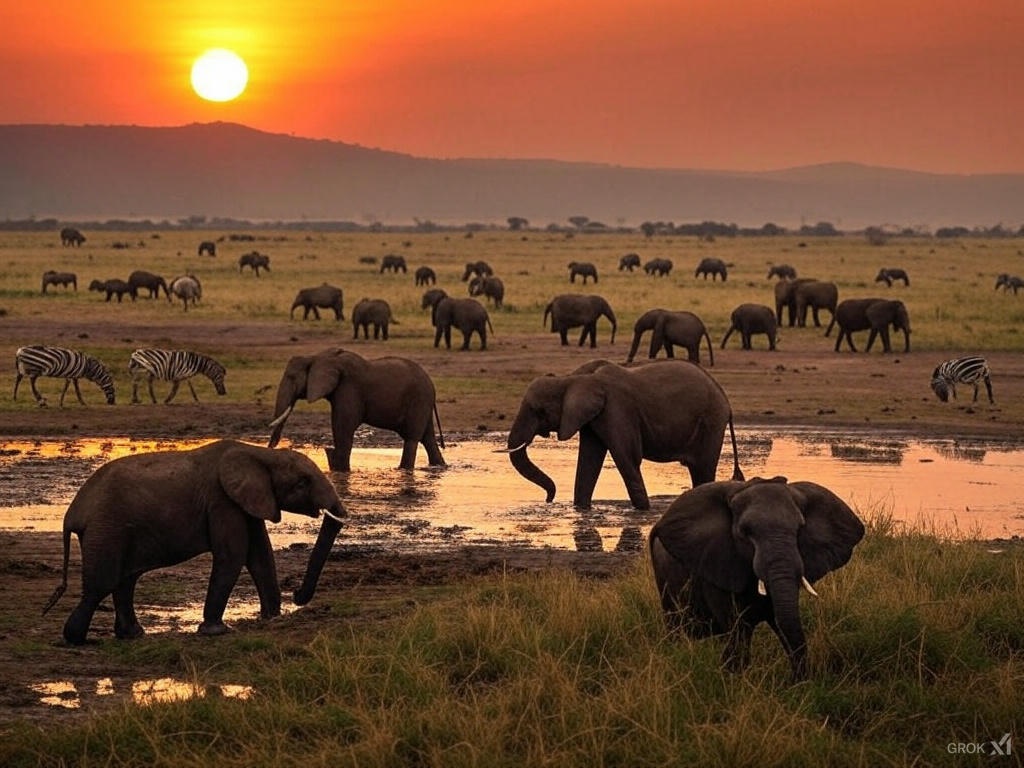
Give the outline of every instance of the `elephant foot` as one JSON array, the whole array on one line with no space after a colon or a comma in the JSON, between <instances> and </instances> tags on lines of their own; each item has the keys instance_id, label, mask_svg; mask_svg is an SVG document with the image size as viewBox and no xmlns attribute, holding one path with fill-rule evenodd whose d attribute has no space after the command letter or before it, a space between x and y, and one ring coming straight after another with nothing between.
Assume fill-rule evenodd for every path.
<instances>
[{"instance_id":1,"label":"elephant foot","mask_svg":"<svg viewBox=\"0 0 1024 768\"><path fill-rule=\"evenodd\" d=\"M218 636L227 634L234 631L220 620L217 621L205 621L197 628L197 633L206 636Z\"/></svg>"},{"instance_id":2,"label":"elephant foot","mask_svg":"<svg viewBox=\"0 0 1024 768\"><path fill-rule=\"evenodd\" d=\"M120 640L129 640L141 637L146 633L144 629L137 621L126 629L115 625L115 637Z\"/></svg>"},{"instance_id":3,"label":"elephant foot","mask_svg":"<svg viewBox=\"0 0 1024 768\"><path fill-rule=\"evenodd\" d=\"M281 609L279 605L278 606L266 609L261 609L260 614L260 618L264 620L268 620L279 617L281 614Z\"/></svg>"}]
</instances>

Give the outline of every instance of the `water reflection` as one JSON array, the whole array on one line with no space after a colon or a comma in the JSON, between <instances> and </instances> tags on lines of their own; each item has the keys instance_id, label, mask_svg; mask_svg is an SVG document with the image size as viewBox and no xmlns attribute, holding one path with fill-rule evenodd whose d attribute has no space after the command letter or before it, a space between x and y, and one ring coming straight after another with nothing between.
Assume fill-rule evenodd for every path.
<instances>
[{"instance_id":1,"label":"water reflection","mask_svg":"<svg viewBox=\"0 0 1024 768\"><path fill-rule=\"evenodd\" d=\"M248 699L255 693L251 686L232 684L201 684L170 678L119 681L106 677L97 679L45 681L31 684L30 689L39 695L40 704L68 709L78 709L92 699L114 696L120 696L141 705L178 701L217 695L227 698Z\"/></svg>"}]
</instances>

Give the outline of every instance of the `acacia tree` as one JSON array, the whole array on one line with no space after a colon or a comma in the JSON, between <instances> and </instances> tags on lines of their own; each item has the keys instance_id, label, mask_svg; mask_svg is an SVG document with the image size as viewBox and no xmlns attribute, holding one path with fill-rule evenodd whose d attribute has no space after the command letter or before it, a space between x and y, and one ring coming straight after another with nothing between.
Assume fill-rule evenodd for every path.
<instances>
[{"instance_id":1,"label":"acacia tree","mask_svg":"<svg viewBox=\"0 0 1024 768\"><path fill-rule=\"evenodd\" d=\"M577 216L572 216L567 219L570 223L574 225L578 229L583 229L590 221L589 217L580 215L575 215Z\"/></svg>"}]
</instances>

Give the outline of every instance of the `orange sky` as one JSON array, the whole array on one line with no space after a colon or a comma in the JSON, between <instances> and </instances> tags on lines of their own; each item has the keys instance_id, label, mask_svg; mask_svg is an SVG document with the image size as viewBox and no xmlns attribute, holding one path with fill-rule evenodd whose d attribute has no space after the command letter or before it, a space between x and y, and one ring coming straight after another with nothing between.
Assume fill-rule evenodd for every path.
<instances>
[{"instance_id":1,"label":"orange sky","mask_svg":"<svg viewBox=\"0 0 1024 768\"><path fill-rule=\"evenodd\" d=\"M155 1L92 0L41 2L0 0L1 48L0 123L174 125L225 119L267 131L350 142L428 157L537 157L639 166L755 170L846 160L942 173L1024 172L1024 2L1020 0L522 0L500 5L484 0L319 0ZM250 83L244 97L226 104L203 103L190 89L189 71L193 58L207 47L232 47L249 63Z\"/></svg>"}]
</instances>

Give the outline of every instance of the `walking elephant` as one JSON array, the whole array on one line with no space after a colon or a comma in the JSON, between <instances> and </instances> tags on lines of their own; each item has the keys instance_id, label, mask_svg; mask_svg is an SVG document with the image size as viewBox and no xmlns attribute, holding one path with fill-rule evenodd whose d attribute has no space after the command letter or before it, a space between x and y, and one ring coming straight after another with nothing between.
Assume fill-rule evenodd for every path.
<instances>
[{"instance_id":1,"label":"walking elephant","mask_svg":"<svg viewBox=\"0 0 1024 768\"><path fill-rule=\"evenodd\" d=\"M673 263L670 259L662 258L655 258L646 262L643 267L645 273L649 275L655 275L660 277L664 277L669 275L673 267Z\"/></svg>"},{"instance_id":2,"label":"walking elephant","mask_svg":"<svg viewBox=\"0 0 1024 768\"><path fill-rule=\"evenodd\" d=\"M390 254L392 255L385 255L382 259L379 272L382 274L386 271L391 271L397 274L398 272L407 273L407 265L403 256Z\"/></svg>"},{"instance_id":3,"label":"walking elephant","mask_svg":"<svg viewBox=\"0 0 1024 768\"><path fill-rule=\"evenodd\" d=\"M414 272L414 282L415 286L436 285L437 280L435 271L430 266L421 266Z\"/></svg>"},{"instance_id":4,"label":"walking elephant","mask_svg":"<svg viewBox=\"0 0 1024 768\"><path fill-rule=\"evenodd\" d=\"M598 283L598 275L597 270L594 264L587 262L579 262L573 261L568 264L570 282L574 284L576 276L580 276L584 285L587 283L588 276L594 283Z\"/></svg>"},{"instance_id":5,"label":"walking elephant","mask_svg":"<svg viewBox=\"0 0 1024 768\"><path fill-rule=\"evenodd\" d=\"M723 282L727 280L727 267L722 259L710 257L706 257L700 261L695 271L695 277L703 276L705 281L710 274L715 281L719 276Z\"/></svg>"},{"instance_id":6,"label":"walking elephant","mask_svg":"<svg viewBox=\"0 0 1024 768\"><path fill-rule=\"evenodd\" d=\"M770 351L776 351L777 333L777 326L776 317L769 306L751 303L744 303L735 308L731 314L731 325L723 337L720 347L724 349L729 338L734 331L740 331L742 350L752 350L751 336L755 334L766 334L768 338Z\"/></svg>"},{"instance_id":7,"label":"walking elephant","mask_svg":"<svg viewBox=\"0 0 1024 768\"><path fill-rule=\"evenodd\" d=\"M549 503L557 490L552 479L531 461L526 450L536 436L547 437L553 431L561 442L580 432L573 505L589 509L599 473L609 452L624 481L632 505L638 509L650 509L650 502L640 470L641 461L679 462L688 468L693 486L714 481L723 445L725 426L729 427L733 450L735 479L742 479L737 456L730 402L719 384L699 366L683 360L661 360L629 369L603 360L591 363L566 376L544 376L533 380L522 397L521 405L509 433L507 447L513 467L526 479L545 489Z\"/></svg>"},{"instance_id":8,"label":"walking elephant","mask_svg":"<svg viewBox=\"0 0 1024 768\"><path fill-rule=\"evenodd\" d=\"M774 292L777 326L783 326L783 310L788 311L788 327L794 327L797 321L796 298L796 290L801 284L818 281L814 278L795 278L791 280L780 280L774 284Z\"/></svg>"},{"instance_id":9,"label":"walking elephant","mask_svg":"<svg viewBox=\"0 0 1024 768\"><path fill-rule=\"evenodd\" d=\"M246 266L250 267L258 278L262 269L270 272L270 257L257 251L253 251L242 255L239 259L239 272L241 273Z\"/></svg>"},{"instance_id":10,"label":"walking elephant","mask_svg":"<svg viewBox=\"0 0 1024 768\"><path fill-rule=\"evenodd\" d=\"M888 287L891 287L894 281L899 280L903 281L905 287L909 287L909 277L906 271L900 268L881 268L876 276L874 282L885 282Z\"/></svg>"},{"instance_id":11,"label":"walking elephant","mask_svg":"<svg viewBox=\"0 0 1024 768\"><path fill-rule=\"evenodd\" d=\"M781 264L777 265L772 265L767 274L767 279L771 279L773 276L785 280L793 280L797 278L797 272L793 266L786 264Z\"/></svg>"},{"instance_id":12,"label":"walking elephant","mask_svg":"<svg viewBox=\"0 0 1024 768\"><path fill-rule=\"evenodd\" d=\"M683 493L654 525L648 539L656 585L667 626L673 632L682 631L694 638L725 635L724 666L737 671L749 665L752 634L759 623L767 622L786 651L795 681L807 678L807 648L798 605L801 586L816 597L812 584L828 573L845 565L864 534L864 526L846 503L827 488L812 482L789 482L783 476L770 479L755 478L747 482L725 481L704 484Z\"/></svg>"},{"instance_id":13,"label":"walking elephant","mask_svg":"<svg viewBox=\"0 0 1024 768\"><path fill-rule=\"evenodd\" d=\"M294 356L288 361L277 390L269 447L278 445L286 421L299 398L312 403L322 398L329 400L334 447L326 450L330 469L348 472L355 431L362 424L396 432L403 439L403 451L399 468L410 470L414 468L418 443L424 445L430 466L445 466L439 447L443 447L433 382L424 369L413 361L398 356L369 360L340 348L325 350L313 356ZM433 431L436 418L439 432Z\"/></svg>"},{"instance_id":14,"label":"walking elephant","mask_svg":"<svg viewBox=\"0 0 1024 768\"><path fill-rule=\"evenodd\" d=\"M364 298L359 301L352 310L353 340L358 338L359 328L363 330L364 339L369 339L369 327L372 323L374 329L373 334L375 339L383 338L386 342L389 337L389 323L397 323L392 315L390 306L387 301L380 299L370 299Z\"/></svg>"},{"instance_id":15,"label":"walking elephant","mask_svg":"<svg viewBox=\"0 0 1024 768\"><path fill-rule=\"evenodd\" d=\"M421 306L424 309L431 307L431 322L435 329L434 348L438 347L443 336L447 348L451 349L451 328L456 327L463 335L462 351L468 350L473 332L479 336L482 351L487 349L487 333L488 327L493 334L493 328L486 307L474 298L450 298L443 289L431 289L424 293Z\"/></svg>"},{"instance_id":16,"label":"walking elephant","mask_svg":"<svg viewBox=\"0 0 1024 768\"><path fill-rule=\"evenodd\" d=\"M640 316L634 325L634 335L626 363L632 362L638 349L643 334L648 331L652 332L648 357L653 360L663 347L668 358L674 358L673 345L687 348L689 361L700 364L700 346L702 339L707 341L709 365L714 366L713 351L710 337L702 320L690 311L671 311L663 309L651 309Z\"/></svg>"},{"instance_id":17,"label":"walking elephant","mask_svg":"<svg viewBox=\"0 0 1024 768\"><path fill-rule=\"evenodd\" d=\"M114 632L118 639L135 638L145 633L134 611L135 584L143 573L183 562L208 551L214 556L199 634L220 635L230 631L223 621L224 609L243 567L249 571L257 590L263 619L281 614L281 594L266 522L280 522L282 510L315 518L322 512L339 526L346 511L331 482L310 459L292 450L272 450L231 440L221 440L193 449L127 455L104 464L83 484L65 513L63 528L63 580L43 610L48 612L66 591L71 535L76 533L81 548L82 597L62 628L67 643L83 645L94 613L102 600L112 593L115 613Z\"/></svg>"},{"instance_id":18,"label":"walking elephant","mask_svg":"<svg viewBox=\"0 0 1024 768\"><path fill-rule=\"evenodd\" d=\"M636 253L629 253L622 256L619 261L618 268L619 271L627 271L632 272L637 268L641 268L641 261L640 256Z\"/></svg>"},{"instance_id":19,"label":"walking elephant","mask_svg":"<svg viewBox=\"0 0 1024 768\"><path fill-rule=\"evenodd\" d=\"M809 308L812 313L814 327L821 327L819 316L819 309L827 309L834 318L838 300L838 288L834 282L814 280L806 282L800 282L795 286L794 293L795 308L798 327L805 327Z\"/></svg>"},{"instance_id":20,"label":"walking elephant","mask_svg":"<svg viewBox=\"0 0 1024 768\"><path fill-rule=\"evenodd\" d=\"M140 289L146 289L149 293L149 298L159 298L161 288L170 303L171 299L171 293L164 278L156 274L143 270L135 270L129 276L128 283L133 301L137 298Z\"/></svg>"},{"instance_id":21,"label":"walking elephant","mask_svg":"<svg viewBox=\"0 0 1024 768\"><path fill-rule=\"evenodd\" d=\"M53 285L60 285L66 289L70 284L77 292L77 277L75 273L67 272L60 272L52 270L48 270L42 274L41 293L46 295L48 286Z\"/></svg>"},{"instance_id":22,"label":"walking elephant","mask_svg":"<svg viewBox=\"0 0 1024 768\"><path fill-rule=\"evenodd\" d=\"M607 318L612 326L610 343L614 343L617 322L614 312L603 296L592 294L562 294L553 298L545 308L542 324L546 326L549 314L551 318L551 333L560 333L561 345L568 345L567 335L568 329L583 326L578 346L583 346L589 336L591 349L596 347L596 323L602 316Z\"/></svg>"},{"instance_id":23,"label":"walking elephant","mask_svg":"<svg viewBox=\"0 0 1024 768\"><path fill-rule=\"evenodd\" d=\"M829 336L834 325L838 323L839 331L835 345L835 351L839 351L842 340L845 338L851 351L857 352L852 340L852 332L870 330L866 351L869 353L876 337L880 337L884 353L892 353L889 331L890 324L897 331L902 330L905 338L904 352L909 354L911 328L908 313L902 301L871 298L847 299L839 304L836 312L824 335Z\"/></svg>"},{"instance_id":24,"label":"walking elephant","mask_svg":"<svg viewBox=\"0 0 1024 768\"><path fill-rule=\"evenodd\" d=\"M303 307L303 320L307 319L311 311L316 320L320 320L320 314L317 308L333 309L337 321L344 320L343 309L343 290L325 282L319 286L300 289L297 294L290 309L290 320L294 315L294 310L299 307Z\"/></svg>"},{"instance_id":25,"label":"walking elephant","mask_svg":"<svg viewBox=\"0 0 1024 768\"><path fill-rule=\"evenodd\" d=\"M469 282L468 288L470 296L478 296L482 295L493 300L495 308L498 309L502 307L505 290L504 283L499 277L492 275L486 275L484 276L475 276Z\"/></svg>"},{"instance_id":26,"label":"walking elephant","mask_svg":"<svg viewBox=\"0 0 1024 768\"><path fill-rule=\"evenodd\" d=\"M60 236L62 246L66 247L71 246L76 247L80 247L86 240L85 236L76 228L72 227L66 227L61 229Z\"/></svg>"}]
</instances>

